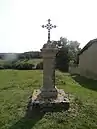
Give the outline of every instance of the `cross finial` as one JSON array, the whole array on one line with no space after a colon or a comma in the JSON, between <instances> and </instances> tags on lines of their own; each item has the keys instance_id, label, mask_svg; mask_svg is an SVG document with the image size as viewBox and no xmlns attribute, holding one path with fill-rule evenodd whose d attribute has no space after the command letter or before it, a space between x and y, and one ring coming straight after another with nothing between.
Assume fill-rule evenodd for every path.
<instances>
[{"instance_id":1,"label":"cross finial","mask_svg":"<svg viewBox=\"0 0 97 129\"><path fill-rule=\"evenodd\" d=\"M42 25L42 28L44 28L48 29L48 43L50 43L50 31L52 28L56 28L56 25L53 25L49 22L52 20L48 19L48 24L44 25Z\"/></svg>"},{"instance_id":2,"label":"cross finial","mask_svg":"<svg viewBox=\"0 0 97 129\"><path fill-rule=\"evenodd\" d=\"M48 23L49 22L52 20L48 19Z\"/></svg>"}]
</instances>

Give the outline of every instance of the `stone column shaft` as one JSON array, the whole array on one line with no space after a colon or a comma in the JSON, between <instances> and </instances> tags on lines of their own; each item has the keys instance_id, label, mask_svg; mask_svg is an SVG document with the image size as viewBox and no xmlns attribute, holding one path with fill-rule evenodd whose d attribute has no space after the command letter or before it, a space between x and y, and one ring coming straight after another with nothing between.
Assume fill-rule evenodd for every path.
<instances>
[{"instance_id":1,"label":"stone column shaft","mask_svg":"<svg viewBox=\"0 0 97 129\"><path fill-rule=\"evenodd\" d=\"M55 88L55 67L54 69L55 65L54 67L55 63L55 58L45 58L43 61L43 70L44 68L43 73L43 88L46 89L51 89Z\"/></svg>"},{"instance_id":2,"label":"stone column shaft","mask_svg":"<svg viewBox=\"0 0 97 129\"><path fill-rule=\"evenodd\" d=\"M55 87L55 59L57 51L57 48L44 48L42 49L43 63L43 81L42 94L46 97L52 97L56 96L57 92L57 89Z\"/></svg>"}]
</instances>

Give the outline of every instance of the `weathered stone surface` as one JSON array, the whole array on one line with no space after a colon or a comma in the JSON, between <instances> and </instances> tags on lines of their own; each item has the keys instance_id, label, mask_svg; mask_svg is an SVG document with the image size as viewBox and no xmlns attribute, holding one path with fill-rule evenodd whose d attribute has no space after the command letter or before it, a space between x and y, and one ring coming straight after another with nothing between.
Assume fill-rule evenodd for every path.
<instances>
[{"instance_id":1,"label":"weathered stone surface","mask_svg":"<svg viewBox=\"0 0 97 129\"><path fill-rule=\"evenodd\" d=\"M56 98L43 98L41 95L41 90L34 90L31 100L29 107L30 110L34 109L32 108L37 108L37 107L43 110L44 111L52 111L61 109L64 110L68 110L69 106L69 101L64 91L62 89L58 90L60 89L57 90L58 93Z\"/></svg>"},{"instance_id":2,"label":"weathered stone surface","mask_svg":"<svg viewBox=\"0 0 97 129\"><path fill-rule=\"evenodd\" d=\"M50 44L47 44L45 48L42 49L43 64L43 87L41 89L42 93L40 94L44 97L56 97L57 95L57 91L55 87L55 60L56 54L58 50L59 49L52 47L54 48L50 47Z\"/></svg>"}]
</instances>

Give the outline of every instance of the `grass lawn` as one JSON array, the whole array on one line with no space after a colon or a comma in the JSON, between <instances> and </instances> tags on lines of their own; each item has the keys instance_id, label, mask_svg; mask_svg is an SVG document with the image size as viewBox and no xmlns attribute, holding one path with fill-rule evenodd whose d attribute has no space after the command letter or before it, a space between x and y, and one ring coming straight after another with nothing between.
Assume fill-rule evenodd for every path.
<instances>
[{"instance_id":1,"label":"grass lawn","mask_svg":"<svg viewBox=\"0 0 97 129\"><path fill-rule=\"evenodd\" d=\"M46 113L41 115L39 114L36 115L32 114L34 116L31 120L25 117L25 113L29 98L32 94L33 90L38 88L42 86L42 73L44 72L37 70L30 71L6 70L1 70L0 73L0 129L97 129L97 81L95 81L78 76L77 75L71 76L67 73L62 73L58 71L56 73L56 86L59 88L63 88L65 92L71 94L69 95L71 103L69 111L55 112L51 113L51 112Z\"/></svg>"}]
</instances>

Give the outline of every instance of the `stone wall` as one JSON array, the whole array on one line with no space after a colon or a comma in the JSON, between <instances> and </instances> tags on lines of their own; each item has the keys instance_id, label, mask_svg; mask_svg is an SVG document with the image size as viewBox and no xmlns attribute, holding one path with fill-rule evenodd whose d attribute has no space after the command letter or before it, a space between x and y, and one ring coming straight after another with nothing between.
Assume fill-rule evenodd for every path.
<instances>
[{"instance_id":1,"label":"stone wall","mask_svg":"<svg viewBox=\"0 0 97 129\"><path fill-rule=\"evenodd\" d=\"M88 78L97 79L97 56L96 58L97 54L97 43L95 43L93 44L79 56L79 72L81 76L84 76Z\"/></svg>"}]
</instances>

